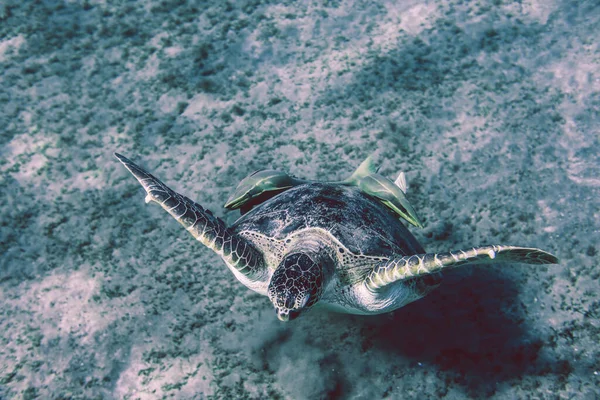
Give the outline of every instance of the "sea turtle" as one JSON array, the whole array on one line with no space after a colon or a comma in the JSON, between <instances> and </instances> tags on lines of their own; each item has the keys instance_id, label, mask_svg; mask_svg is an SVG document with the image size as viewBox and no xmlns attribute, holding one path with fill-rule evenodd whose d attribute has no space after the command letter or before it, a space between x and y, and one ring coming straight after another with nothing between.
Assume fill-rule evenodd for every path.
<instances>
[{"instance_id":1,"label":"sea turtle","mask_svg":"<svg viewBox=\"0 0 600 400\"><path fill-rule=\"evenodd\" d=\"M376 198L402 218L417 227L422 228L422 224L417 214L405 195L406 185L404 174L400 173L395 183L379 174L377 169L373 163L372 157L368 157L348 179L329 183L339 185L356 186L365 193ZM257 171L243 179L231 195L225 205L226 209L240 209L242 215L257 205L293 187L314 182L293 177L285 172L268 169Z\"/></svg>"},{"instance_id":2,"label":"sea turtle","mask_svg":"<svg viewBox=\"0 0 600 400\"><path fill-rule=\"evenodd\" d=\"M413 236L387 207L355 186L314 182L297 185L258 205L241 217L230 227L210 212L188 198L173 191L156 178L121 155L114 154L135 177L147 192L146 202L156 201L198 240L221 256L236 278L248 288L268 297L274 306L278 317L282 321L292 320L315 305L351 314L377 314L392 311L424 296L440 283L440 271L460 265L507 262L519 262L533 264L558 263L557 257L538 249L494 245L441 253L427 253Z\"/></svg>"}]
</instances>

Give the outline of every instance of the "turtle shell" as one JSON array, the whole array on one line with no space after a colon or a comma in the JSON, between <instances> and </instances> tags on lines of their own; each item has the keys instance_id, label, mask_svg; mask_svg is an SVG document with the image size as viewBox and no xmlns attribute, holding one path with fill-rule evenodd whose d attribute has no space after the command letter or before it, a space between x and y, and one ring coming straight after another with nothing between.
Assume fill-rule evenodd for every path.
<instances>
[{"instance_id":1,"label":"turtle shell","mask_svg":"<svg viewBox=\"0 0 600 400\"><path fill-rule=\"evenodd\" d=\"M372 197L363 193L359 188L337 184L313 182L293 187L258 205L235 222L231 229L237 232L246 231L256 232L282 241L289 235L306 228L321 228L329 232L353 253L371 256L388 256L392 254L407 255L425 253L424 249L390 209Z\"/></svg>"}]
</instances>

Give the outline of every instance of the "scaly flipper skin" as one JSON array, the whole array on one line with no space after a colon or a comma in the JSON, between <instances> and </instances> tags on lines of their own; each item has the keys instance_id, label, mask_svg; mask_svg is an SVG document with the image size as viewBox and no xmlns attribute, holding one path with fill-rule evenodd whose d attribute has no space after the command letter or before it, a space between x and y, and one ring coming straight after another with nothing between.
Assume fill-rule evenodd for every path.
<instances>
[{"instance_id":1,"label":"scaly flipper skin","mask_svg":"<svg viewBox=\"0 0 600 400\"><path fill-rule=\"evenodd\" d=\"M391 259L374 268L364 282L368 289L375 292L393 283L438 272L443 269L448 269L467 264L502 263L516 262L530 264L555 264L559 262L555 256L540 249L509 246L492 245L482 247L436 254L432 253L407 256Z\"/></svg>"},{"instance_id":2,"label":"scaly flipper skin","mask_svg":"<svg viewBox=\"0 0 600 400\"><path fill-rule=\"evenodd\" d=\"M263 255L248 242L238 235L232 234L223 221L188 198L173 191L152 175L141 168L122 155L115 153L116 158L130 171L143 187L147 193L146 202L155 201L180 223L198 240L224 258L227 263L235 268L239 273L252 279L264 273L265 269Z\"/></svg>"}]
</instances>

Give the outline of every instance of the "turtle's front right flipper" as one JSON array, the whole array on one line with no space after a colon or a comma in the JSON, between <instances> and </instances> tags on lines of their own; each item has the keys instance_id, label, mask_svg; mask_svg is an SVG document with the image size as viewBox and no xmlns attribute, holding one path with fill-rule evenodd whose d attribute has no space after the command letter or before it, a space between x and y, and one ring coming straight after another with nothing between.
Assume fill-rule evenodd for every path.
<instances>
[{"instance_id":1,"label":"turtle's front right flipper","mask_svg":"<svg viewBox=\"0 0 600 400\"><path fill-rule=\"evenodd\" d=\"M122 155L114 153L118 160L130 171L147 192L146 203L153 201L159 204L191 233L196 239L222 256L229 265L245 276L252 277L264 271L264 259L261 253L248 242L238 235L232 234L223 221L188 198L172 190L155 177L138 166Z\"/></svg>"}]
</instances>

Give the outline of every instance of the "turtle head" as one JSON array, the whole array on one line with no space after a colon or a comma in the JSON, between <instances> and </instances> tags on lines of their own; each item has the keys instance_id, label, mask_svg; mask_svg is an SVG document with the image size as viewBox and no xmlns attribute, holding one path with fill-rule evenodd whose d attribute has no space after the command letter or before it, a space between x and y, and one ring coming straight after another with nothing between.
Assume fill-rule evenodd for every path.
<instances>
[{"instance_id":1,"label":"turtle head","mask_svg":"<svg viewBox=\"0 0 600 400\"><path fill-rule=\"evenodd\" d=\"M323 291L324 273L322 262L306 253L295 253L287 255L279 265L273 274L268 289L268 296L275 308L278 318L282 321L292 320L298 317L302 312L307 310L313 306L319 299Z\"/></svg>"},{"instance_id":2,"label":"turtle head","mask_svg":"<svg viewBox=\"0 0 600 400\"><path fill-rule=\"evenodd\" d=\"M273 170L259 170L245 178L240 182L225 204L225 208L230 209L236 209L254 200L263 201L282 191L300 183L301 182L293 178L284 172Z\"/></svg>"}]
</instances>

